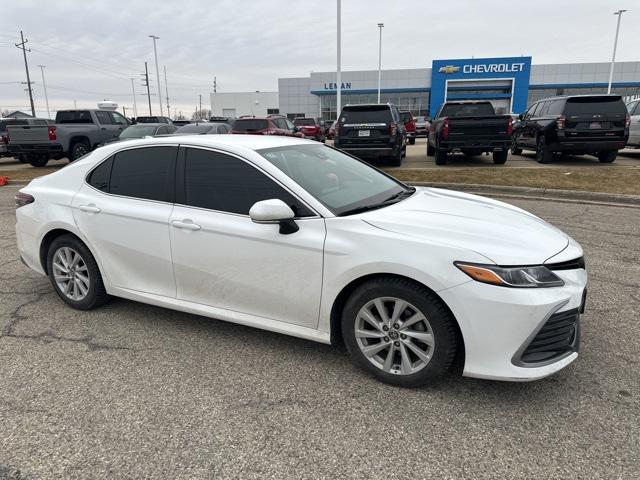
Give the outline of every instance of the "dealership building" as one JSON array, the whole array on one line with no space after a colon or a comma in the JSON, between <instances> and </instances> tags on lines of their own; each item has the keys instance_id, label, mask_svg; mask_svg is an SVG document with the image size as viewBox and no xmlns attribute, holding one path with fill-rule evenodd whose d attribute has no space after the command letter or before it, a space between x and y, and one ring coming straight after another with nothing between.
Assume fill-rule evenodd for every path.
<instances>
[{"instance_id":1,"label":"dealership building","mask_svg":"<svg viewBox=\"0 0 640 480\"><path fill-rule=\"evenodd\" d=\"M383 70L381 76L381 99L383 103L390 102L417 115L433 116L445 100L490 100L499 113L521 113L532 103L543 98L560 95L607 93L610 63L547 64L533 65L531 57L521 57L456 59L434 60L430 68ZM336 72L312 72L308 77L278 78L278 112L291 118L299 116L316 116L326 120L336 119ZM377 103L378 70L342 72L341 103L346 104ZM616 62L614 71L612 92L629 99L640 97L640 62Z\"/></svg>"}]
</instances>

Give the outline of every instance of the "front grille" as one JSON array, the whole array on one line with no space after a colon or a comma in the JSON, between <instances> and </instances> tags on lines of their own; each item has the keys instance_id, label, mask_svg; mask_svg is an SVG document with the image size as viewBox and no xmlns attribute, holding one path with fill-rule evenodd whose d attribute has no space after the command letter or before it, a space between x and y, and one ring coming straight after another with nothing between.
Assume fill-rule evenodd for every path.
<instances>
[{"instance_id":1,"label":"front grille","mask_svg":"<svg viewBox=\"0 0 640 480\"><path fill-rule=\"evenodd\" d=\"M563 262L547 264L543 265L550 270L565 270L582 269L586 269L584 257L580 257L575 259Z\"/></svg>"},{"instance_id":2,"label":"front grille","mask_svg":"<svg viewBox=\"0 0 640 480\"><path fill-rule=\"evenodd\" d=\"M524 351L521 357L522 363L534 363L547 362L562 356L569 352L578 351L579 343L579 309L573 309L552 315L539 331Z\"/></svg>"}]
</instances>

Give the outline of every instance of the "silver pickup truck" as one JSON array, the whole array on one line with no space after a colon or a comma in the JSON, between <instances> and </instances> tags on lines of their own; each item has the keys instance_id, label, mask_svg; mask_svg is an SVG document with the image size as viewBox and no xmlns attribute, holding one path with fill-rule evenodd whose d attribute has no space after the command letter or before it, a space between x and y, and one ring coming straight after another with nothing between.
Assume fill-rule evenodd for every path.
<instances>
[{"instance_id":1,"label":"silver pickup truck","mask_svg":"<svg viewBox=\"0 0 640 480\"><path fill-rule=\"evenodd\" d=\"M50 159L58 159L67 157L71 161L78 159L98 146L116 139L122 131L132 123L127 118L115 111L95 109L86 109L82 110L62 110L57 112L54 125L17 125L8 127L9 139L7 147L8 153L12 154L17 157L21 156L34 167L44 167Z\"/></svg>"}]
</instances>

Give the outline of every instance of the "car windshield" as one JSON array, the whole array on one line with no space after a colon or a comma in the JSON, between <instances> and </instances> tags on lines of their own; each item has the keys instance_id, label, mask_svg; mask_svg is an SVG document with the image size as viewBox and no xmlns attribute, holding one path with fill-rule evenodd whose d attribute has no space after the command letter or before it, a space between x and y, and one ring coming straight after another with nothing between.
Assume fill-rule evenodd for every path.
<instances>
[{"instance_id":1,"label":"car windshield","mask_svg":"<svg viewBox=\"0 0 640 480\"><path fill-rule=\"evenodd\" d=\"M176 133L179 134L193 133L196 134L205 134L209 132L215 125L209 124L188 124L177 129Z\"/></svg>"},{"instance_id":2,"label":"car windshield","mask_svg":"<svg viewBox=\"0 0 640 480\"><path fill-rule=\"evenodd\" d=\"M282 147L258 150L260 154L318 200L336 215L347 215L383 207L400 200L415 191L412 187L408 187L364 163L333 148L323 145L294 145Z\"/></svg>"},{"instance_id":3,"label":"car windshield","mask_svg":"<svg viewBox=\"0 0 640 480\"><path fill-rule=\"evenodd\" d=\"M565 115L570 116L575 115L614 114L626 114L627 110L620 96L595 96L593 97L575 97L567 99L564 111Z\"/></svg>"},{"instance_id":4,"label":"car windshield","mask_svg":"<svg viewBox=\"0 0 640 480\"><path fill-rule=\"evenodd\" d=\"M347 124L370 123L388 123L392 121L391 112L389 107L385 105L381 105L379 106L355 107L346 107L344 108L340 117L340 122Z\"/></svg>"},{"instance_id":5,"label":"car windshield","mask_svg":"<svg viewBox=\"0 0 640 480\"><path fill-rule=\"evenodd\" d=\"M475 116L490 116L495 115L495 111L491 103L454 104L448 104L443 107L439 117L452 117Z\"/></svg>"},{"instance_id":6,"label":"car windshield","mask_svg":"<svg viewBox=\"0 0 640 480\"><path fill-rule=\"evenodd\" d=\"M248 132L253 131L264 130L268 128L268 124L267 120L251 119L243 120L245 119L240 119L235 121L233 128L235 131L242 132Z\"/></svg>"},{"instance_id":7,"label":"car windshield","mask_svg":"<svg viewBox=\"0 0 640 480\"><path fill-rule=\"evenodd\" d=\"M296 118L293 123L297 126L313 126L316 124L315 123L314 119L310 118Z\"/></svg>"},{"instance_id":8,"label":"car windshield","mask_svg":"<svg viewBox=\"0 0 640 480\"><path fill-rule=\"evenodd\" d=\"M141 138L145 136L149 136L154 135L157 127L156 126L142 125L133 125L126 128L118 137L122 139L131 138Z\"/></svg>"}]
</instances>

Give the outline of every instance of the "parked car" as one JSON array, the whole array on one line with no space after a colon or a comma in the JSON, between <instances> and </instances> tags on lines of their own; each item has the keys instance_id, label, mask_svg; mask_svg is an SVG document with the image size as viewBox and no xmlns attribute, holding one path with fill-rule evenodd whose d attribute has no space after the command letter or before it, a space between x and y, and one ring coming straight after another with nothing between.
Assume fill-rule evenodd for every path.
<instances>
[{"instance_id":1,"label":"parked car","mask_svg":"<svg viewBox=\"0 0 640 480\"><path fill-rule=\"evenodd\" d=\"M209 118L210 123L211 122L218 123L225 123L230 125L234 125L233 124L235 120L235 117L234 117L213 116Z\"/></svg>"},{"instance_id":2,"label":"parked car","mask_svg":"<svg viewBox=\"0 0 640 480\"><path fill-rule=\"evenodd\" d=\"M344 342L355 364L384 382L407 387L422 386L445 374L456 357L462 359L464 376L513 381L533 380L554 374L578 358L580 315L584 308L587 279L582 248L566 234L524 210L489 198L439 189L409 187L361 161L325 145L304 140L274 136L203 136L192 137L187 145L176 147L176 137L157 137L107 145L80 162L32 181L15 195L17 246L22 261L37 273L48 276L54 291L70 307L82 310L97 308L115 296L326 343Z\"/></svg>"},{"instance_id":3,"label":"parked car","mask_svg":"<svg viewBox=\"0 0 640 480\"><path fill-rule=\"evenodd\" d=\"M266 116L268 117L246 116L242 116L235 120L231 132L233 134L270 135L292 136L297 137L304 137L304 135L290 120L283 116L277 115Z\"/></svg>"},{"instance_id":4,"label":"parked car","mask_svg":"<svg viewBox=\"0 0 640 480\"><path fill-rule=\"evenodd\" d=\"M189 120L174 120L172 121L174 126L179 127L193 123Z\"/></svg>"},{"instance_id":5,"label":"parked car","mask_svg":"<svg viewBox=\"0 0 640 480\"><path fill-rule=\"evenodd\" d=\"M176 126L163 123L152 124L154 123L141 123L127 127L119 136L120 140L126 139L141 138L149 136L172 134L176 131Z\"/></svg>"},{"instance_id":6,"label":"parked car","mask_svg":"<svg viewBox=\"0 0 640 480\"><path fill-rule=\"evenodd\" d=\"M559 153L579 155L588 154L596 156L601 163L612 163L615 159L619 149L624 148L629 137L630 117L620 95L581 95L549 98L535 103L524 113L520 116L520 123L514 131L511 152L519 155L523 149L536 151L536 160L540 163L548 163L552 161L554 154Z\"/></svg>"},{"instance_id":7,"label":"parked car","mask_svg":"<svg viewBox=\"0 0 640 480\"><path fill-rule=\"evenodd\" d=\"M399 111L394 104L364 104L362 105L348 105L343 108L338 120L334 142L334 146L360 158L387 158L391 166L400 166L403 158L406 154L406 143L405 128Z\"/></svg>"},{"instance_id":8,"label":"parked car","mask_svg":"<svg viewBox=\"0 0 640 480\"><path fill-rule=\"evenodd\" d=\"M199 134L227 134L231 132L231 126L226 123L220 123L208 122L206 123L195 123L186 125L179 128L177 130L175 133L176 135Z\"/></svg>"},{"instance_id":9,"label":"parked car","mask_svg":"<svg viewBox=\"0 0 640 480\"><path fill-rule=\"evenodd\" d=\"M327 132L327 138L333 140L335 136L336 130L337 120L333 122L332 122Z\"/></svg>"},{"instance_id":10,"label":"parked car","mask_svg":"<svg viewBox=\"0 0 640 480\"><path fill-rule=\"evenodd\" d=\"M324 128L319 120L315 117L301 117L293 119L293 124L304 134L306 138L312 138L320 142L324 142L326 138L324 131Z\"/></svg>"},{"instance_id":11,"label":"parked car","mask_svg":"<svg viewBox=\"0 0 640 480\"><path fill-rule=\"evenodd\" d=\"M9 135L8 128L10 126L41 125L48 125L52 123L50 120L37 118L5 118L0 118L0 157L15 157L22 163L28 163L24 154L19 154L15 155L8 152Z\"/></svg>"},{"instance_id":12,"label":"parked car","mask_svg":"<svg viewBox=\"0 0 640 480\"><path fill-rule=\"evenodd\" d=\"M416 138L416 123L411 112L407 110L400 111L403 122L405 127L407 138L409 144L414 145Z\"/></svg>"},{"instance_id":13,"label":"parked car","mask_svg":"<svg viewBox=\"0 0 640 480\"><path fill-rule=\"evenodd\" d=\"M430 124L429 118L425 116L416 116L415 119L416 133L416 137L427 137Z\"/></svg>"},{"instance_id":14,"label":"parked car","mask_svg":"<svg viewBox=\"0 0 640 480\"><path fill-rule=\"evenodd\" d=\"M73 161L85 155L98 146L117 139L122 131L132 123L118 112L96 109L84 109L82 110L59 110L56 115L55 124L45 125L8 126L9 136L8 152L14 155L24 154L28 163L35 167L44 167L51 158L58 159L66 157Z\"/></svg>"},{"instance_id":15,"label":"parked car","mask_svg":"<svg viewBox=\"0 0 640 480\"><path fill-rule=\"evenodd\" d=\"M155 124L159 123L166 124L173 124L173 122L170 118L163 116L139 116L141 117L136 117L135 122L136 123L151 123Z\"/></svg>"},{"instance_id":16,"label":"parked car","mask_svg":"<svg viewBox=\"0 0 640 480\"><path fill-rule=\"evenodd\" d=\"M639 99L632 102L627 105L629 116L630 114L629 135L627 145L627 147L640 148L640 99Z\"/></svg>"},{"instance_id":17,"label":"parked car","mask_svg":"<svg viewBox=\"0 0 640 480\"><path fill-rule=\"evenodd\" d=\"M493 153L493 160L495 164L502 164L506 162L511 141L512 127L512 118L508 115L497 115L491 102L487 101L447 101L442 106L430 126L427 144L427 156L435 156L435 164L440 165L447 164L447 158L450 153L460 152L468 156L478 155L485 152Z\"/></svg>"}]
</instances>

